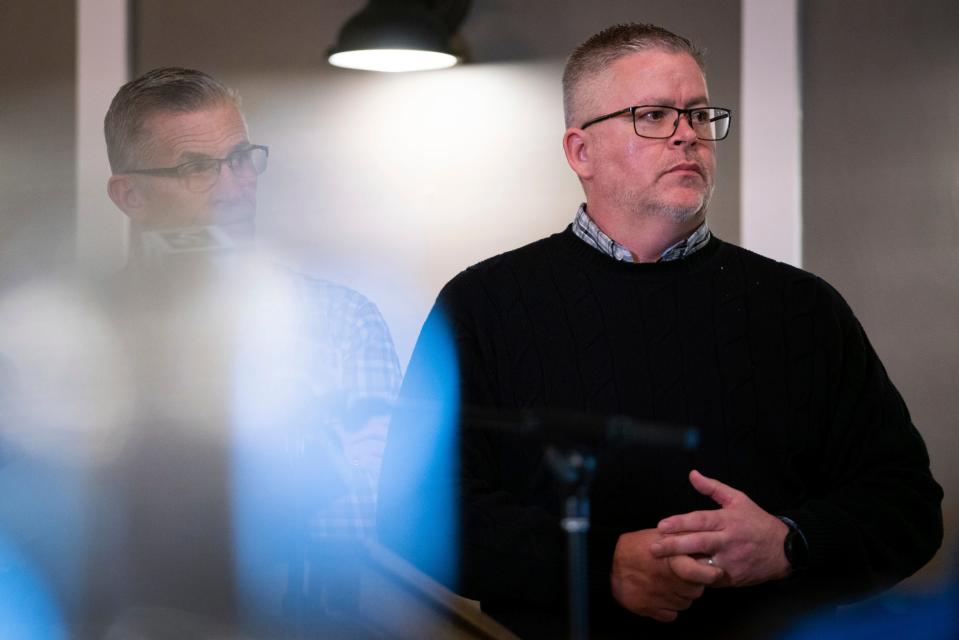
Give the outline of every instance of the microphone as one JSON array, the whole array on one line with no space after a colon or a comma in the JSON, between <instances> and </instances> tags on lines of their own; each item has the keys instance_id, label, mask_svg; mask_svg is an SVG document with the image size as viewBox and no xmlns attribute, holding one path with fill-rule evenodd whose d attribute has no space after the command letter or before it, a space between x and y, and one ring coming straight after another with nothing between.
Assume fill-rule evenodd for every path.
<instances>
[{"instance_id":1,"label":"microphone","mask_svg":"<svg viewBox=\"0 0 959 640\"><path fill-rule=\"evenodd\" d=\"M141 232L141 239L144 265L151 267L160 267L170 263L195 258L207 258L224 255L236 250L236 244L223 229L215 225L150 230Z\"/></svg>"}]
</instances>

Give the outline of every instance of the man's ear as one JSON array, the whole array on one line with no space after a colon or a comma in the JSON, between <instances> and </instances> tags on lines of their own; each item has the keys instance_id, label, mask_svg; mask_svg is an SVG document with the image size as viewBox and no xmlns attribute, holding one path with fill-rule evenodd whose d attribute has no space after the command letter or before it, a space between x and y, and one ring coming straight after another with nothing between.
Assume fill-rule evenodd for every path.
<instances>
[{"instance_id":1,"label":"man's ear","mask_svg":"<svg viewBox=\"0 0 959 640\"><path fill-rule=\"evenodd\" d=\"M593 174L593 166L591 160L590 150L588 144L588 135L584 133L582 129L576 128L570 128L565 131L563 142L563 147L569 165L573 171L577 174L581 181L590 179Z\"/></svg>"},{"instance_id":2,"label":"man's ear","mask_svg":"<svg viewBox=\"0 0 959 640\"><path fill-rule=\"evenodd\" d=\"M113 175L108 179L107 192L112 202L135 222L142 223L146 217L145 205L146 201L141 189L132 176L128 175Z\"/></svg>"}]
</instances>

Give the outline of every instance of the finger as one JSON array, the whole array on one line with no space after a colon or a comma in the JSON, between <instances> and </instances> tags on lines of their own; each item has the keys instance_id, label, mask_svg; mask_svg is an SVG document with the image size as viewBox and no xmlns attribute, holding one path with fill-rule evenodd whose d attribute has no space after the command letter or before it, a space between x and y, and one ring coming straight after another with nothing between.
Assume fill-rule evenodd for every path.
<instances>
[{"instance_id":1,"label":"finger","mask_svg":"<svg viewBox=\"0 0 959 640\"><path fill-rule=\"evenodd\" d=\"M667 609L675 611L680 611L688 609L692 603L692 599L683 596L675 591L671 591L660 595L655 602L651 602L649 606L661 606Z\"/></svg>"},{"instance_id":2,"label":"finger","mask_svg":"<svg viewBox=\"0 0 959 640\"><path fill-rule=\"evenodd\" d=\"M712 510L698 511L666 518L659 522L657 528L661 533L668 534L686 532L709 531L717 531L723 528L723 514L721 508Z\"/></svg>"},{"instance_id":3,"label":"finger","mask_svg":"<svg viewBox=\"0 0 959 640\"><path fill-rule=\"evenodd\" d=\"M366 444L368 443L373 444L385 444L387 438L381 434L358 432L350 437L350 442L355 445Z\"/></svg>"},{"instance_id":4,"label":"finger","mask_svg":"<svg viewBox=\"0 0 959 640\"><path fill-rule=\"evenodd\" d=\"M663 558L668 556L701 554L706 555L712 555L722 548L722 541L716 533L704 533L697 532L665 536L656 542L650 545L650 552L654 557Z\"/></svg>"},{"instance_id":5,"label":"finger","mask_svg":"<svg viewBox=\"0 0 959 640\"><path fill-rule=\"evenodd\" d=\"M689 475L690 482L698 492L710 498L719 504L725 506L731 503L740 492L733 488L717 480L705 476L696 470L692 470Z\"/></svg>"},{"instance_id":6,"label":"finger","mask_svg":"<svg viewBox=\"0 0 959 640\"><path fill-rule=\"evenodd\" d=\"M656 610L649 613L649 617L660 622L673 622L678 616L678 612L676 611L664 609Z\"/></svg>"},{"instance_id":7,"label":"finger","mask_svg":"<svg viewBox=\"0 0 959 640\"><path fill-rule=\"evenodd\" d=\"M700 562L696 559L689 556L677 556L669 559L669 565L675 575L682 580L690 583L704 585L713 585L723 577L724 571L719 567Z\"/></svg>"},{"instance_id":8,"label":"finger","mask_svg":"<svg viewBox=\"0 0 959 640\"><path fill-rule=\"evenodd\" d=\"M677 606L677 610L684 610L691 606L692 602L702 596L705 590L705 585L701 584L693 583L680 580L676 582L674 593L681 600Z\"/></svg>"}]
</instances>

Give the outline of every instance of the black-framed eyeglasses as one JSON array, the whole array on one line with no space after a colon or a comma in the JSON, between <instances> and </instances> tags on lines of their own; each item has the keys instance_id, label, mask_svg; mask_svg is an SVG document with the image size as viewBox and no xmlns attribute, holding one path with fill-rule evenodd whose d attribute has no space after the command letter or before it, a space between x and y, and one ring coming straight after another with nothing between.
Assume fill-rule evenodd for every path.
<instances>
[{"instance_id":1,"label":"black-framed eyeglasses","mask_svg":"<svg viewBox=\"0 0 959 640\"><path fill-rule=\"evenodd\" d=\"M594 124L629 113L632 117L634 132L640 137L656 139L664 139L672 137L678 129L680 118L685 116L698 139L706 141L716 141L725 139L729 132L731 121L731 111L725 108L711 107L701 107L686 109L660 105L643 105L629 107L588 121L579 128L584 129Z\"/></svg>"},{"instance_id":2,"label":"black-framed eyeglasses","mask_svg":"<svg viewBox=\"0 0 959 640\"><path fill-rule=\"evenodd\" d=\"M178 178L188 191L201 192L211 189L218 180L222 166L225 162L236 177L251 178L263 173L267 167L269 147L261 145L251 145L231 152L224 158L204 158L183 163L174 167L128 170L123 173Z\"/></svg>"}]
</instances>

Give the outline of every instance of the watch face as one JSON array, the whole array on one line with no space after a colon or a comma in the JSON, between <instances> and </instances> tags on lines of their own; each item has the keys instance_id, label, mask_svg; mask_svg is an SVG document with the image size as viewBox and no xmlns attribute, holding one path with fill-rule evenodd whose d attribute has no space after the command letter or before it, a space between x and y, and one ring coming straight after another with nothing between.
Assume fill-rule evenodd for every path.
<instances>
[{"instance_id":1,"label":"watch face","mask_svg":"<svg viewBox=\"0 0 959 640\"><path fill-rule=\"evenodd\" d=\"M796 528L790 527L788 532L784 541L784 552L788 562L795 570L805 568L808 560L808 551L801 535Z\"/></svg>"}]
</instances>

